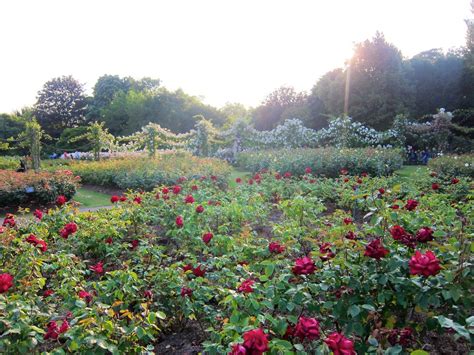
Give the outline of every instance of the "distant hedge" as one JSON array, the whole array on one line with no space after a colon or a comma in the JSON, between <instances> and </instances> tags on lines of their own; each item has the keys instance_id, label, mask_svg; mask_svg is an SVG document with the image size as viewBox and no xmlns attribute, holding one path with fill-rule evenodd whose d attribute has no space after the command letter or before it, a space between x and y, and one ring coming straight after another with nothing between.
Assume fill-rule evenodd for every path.
<instances>
[{"instance_id":1,"label":"distant hedge","mask_svg":"<svg viewBox=\"0 0 474 355\"><path fill-rule=\"evenodd\" d=\"M447 155L435 158L429 161L428 166L431 170L442 176L451 177L466 176L474 178L474 154L466 154L464 155Z\"/></svg>"},{"instance_id":2,"label":"distant hedge","mask_svg":"<svg viewBox=\"0 0 474 355\"><path fill-rule=\"evenodd\" d=\"M340 173L341 169L346 169L351 176L365 172L369 174L378 176L389 175L402 166L403 160L400 150L390 149L376 149L372 148L350 149L326 148L320 148L318 149L292 149L268 150L257 152L244 152L239 154L237 158L237 163L241 168L255 172L265 169L269 169L283 173L288 171L294 175L300 175L304 174L307 167L312 169L313 174L323 175L327 177L337 177Z\"/></svg>"}]
</instances>

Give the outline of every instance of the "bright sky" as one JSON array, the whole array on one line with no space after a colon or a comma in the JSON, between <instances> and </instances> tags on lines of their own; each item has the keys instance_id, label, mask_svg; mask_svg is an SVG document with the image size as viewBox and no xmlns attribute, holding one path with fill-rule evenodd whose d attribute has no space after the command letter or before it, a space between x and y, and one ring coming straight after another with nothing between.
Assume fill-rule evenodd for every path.
<instances>
[{"instance_id":1,"label":"bright sky","mask_svg":"<svg viewBox=\"0 0 474 355\"><path fill-rule=\"evenodd\" d=\"M34 103L37 93L46 81L54 77L70 74L83 83L89 94L98 77L104 74L115 74L140 78L144 76L160 78L165 86L172 89L180 88L193 95L202 96L207 103L220 106L227 102L240 102L246 105L258 105L268 93L282 85L291 85L300 90L310 90L319 77L329 70L341 66L351 54L354 43L372 37L378 29L408 57L424 50L441 47L446 48L464 45L466 29L464 19L471 17L469 0L208 0L75 0L0 0L0 112L9 112Z\"/></svg>"}]
</instances>

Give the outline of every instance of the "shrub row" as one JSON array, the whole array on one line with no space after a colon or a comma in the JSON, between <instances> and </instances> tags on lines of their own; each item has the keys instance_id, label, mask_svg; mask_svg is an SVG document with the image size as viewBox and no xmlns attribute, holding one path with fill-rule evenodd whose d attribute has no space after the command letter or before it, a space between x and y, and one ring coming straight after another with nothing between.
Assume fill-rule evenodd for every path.
<instances>
[{"instance_id":1,"label":"shrub row","mask_svg":"<svg viewBox=\"0 0 474 355\"><path fill-rule=\"evenodd\" d=\"M195 157L188 153L174 153L161 155L153 159L145 158L136 158L113 159L96 162L82 161L72 162L69 167L75 174L80 175L83 183L112 187L116 187L122 189L140 189L149 191L158 185L163 184L173 184L178 178L183 176L187 178L216 175L223 177L227 176L230 172L230 167L226 162L212 158L201 158Z\"/></svg>"},{"instance_id":2,"label":"shrub row","mask_svg":"<svg viewBox=\"0 0 474 355\"><path fill-rule=\"evenodd\" d=\"M339 175L342 169L348 170L349 174L359 174L365 172L376 176L388 175L402 166L402 158L399 150L377 149L368 148L356 149L318 148L320 149L299 149L269 150L258 152L246 152L238 154L237 163L242 168L255 172L265 169L275 170L281 172L289 172L295 175L304 175L306 167L310 167L315 174L322 175L329 177L334 177Z\"/></svg>"},{"instance_id":3,"label":"shrub row","mask_svg":"<svg viewBox=\"0 0 474 355\"><path fill-rule=\"evenodd\" d=\"M0 207L10 206L28 203L47 204L53 202L60 195L64 195L69 199L75 194L79 179L73 175L71 171L59 171L55 173L46 172L36 173L32 172L23 173L19 173L9 170L0 170Z\"/></svg>"},{"instance_id":4,"label":"shrub row","mask_svg":"<svg viewBox=\"0 0 474 355\"><path fill-rule=\"evenodd\" d=\"M464 155L447 155L436 158L429 161L428 165L431 170L442 176L454 177L461 176L465 176L474 177L474 154L468 154Z\"/></svg>"}]
</instances>

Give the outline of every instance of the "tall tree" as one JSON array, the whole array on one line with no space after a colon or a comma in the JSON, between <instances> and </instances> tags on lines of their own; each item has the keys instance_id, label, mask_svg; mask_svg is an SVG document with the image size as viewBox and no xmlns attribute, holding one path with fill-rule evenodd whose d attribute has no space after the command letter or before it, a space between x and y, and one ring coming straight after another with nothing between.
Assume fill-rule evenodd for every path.
<instances>
[{"instance_id":1,"label":"tall tree","mask_svg":"<svg viewBox=\"0 0 474 355\"><path fill-rule=\"evenodd\" d=\"M413 90L407 78L407 71L400 50L385 40L383 34L377 32L374 38L365 41L356 45L353 57L350 61L350 69L349 106L348 114L356 120L378 129L385 129L390 127L396 115L402 113L409 112L413 105L412 98Z\"/></svg>"},{"instance_id":2,"label":"tall tree","mask_svg":"<svg viewBox=\"0 0 474 355\"><path fill-rule=\"evenodd\" d=\"M259 107L256 108L254 112L253 119L256 129L261 130L270 130L274 128L284 120L284 118L289 118L282 115L289 110L296 110L296 107L301 106L307 106L307 95L303 92L298 92L292 87L286 87L282 86L269 94Z\"/></svg>"},{"instance_id":3,"label":"tall tree","mask_svg":"<svg viewBox=\"0 0 474 355\"><path fill-rule=\"evenodd\" d=\"M474 18L466 20L467 29L466 38L466 44L464 56L464 67L461 85L462 95L462 100L461 104L462 108L474 108ZM474 16L474 0L471 0L471 12Z\"/></svg>"},{"instance_id":4,"label":"tall tree","mask_svg":"<svg viewBox=\"0 0 474 355\"><path fill-rule=\"evenodd\" d=\"M65 128L75 127L85 122L85 116L87 108L86 98L84 94L83 84L81 84L71 76L62 76L64 77L55 78L47 82L38 94L37 102L34 107L34 113L39 123L48 134L52 137L57 138Z\"/></svg>"}]
</instances>

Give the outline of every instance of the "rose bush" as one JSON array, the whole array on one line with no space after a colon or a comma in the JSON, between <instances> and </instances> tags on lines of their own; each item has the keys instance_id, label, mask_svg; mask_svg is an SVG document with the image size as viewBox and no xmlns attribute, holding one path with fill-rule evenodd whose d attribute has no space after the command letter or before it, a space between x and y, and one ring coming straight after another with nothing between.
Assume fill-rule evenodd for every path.
<instances>
[{"instance_id":1,"label":"rose bush","mask_svg":"<svg viewBox=\"0 0 474 355\"><path fill-rule=\"evenodd\" d=\"M200 351L211 354L313 353L329 354L380 353L395 354L441 350L450 353L468 353L472 336L472 219L474 207L471 181L465 177L456 183L427 175L419 179L405 180L396 176L380 177L350 171L350 167L335 179L317 177L317 169L303 169L288 175L262 171L232 188L223 187L219 179L197 176L174 180L149 192L131 192L115 201L112 209L81 213L70 203L42 211L42 218L23 220L8 216L0 228L0 353L46 352L111 353L141 353L166 351L160 348L168 333L196 334ZM435 182L441 186L436 192L430 186Z\"/></svg>"}]
</instances>

